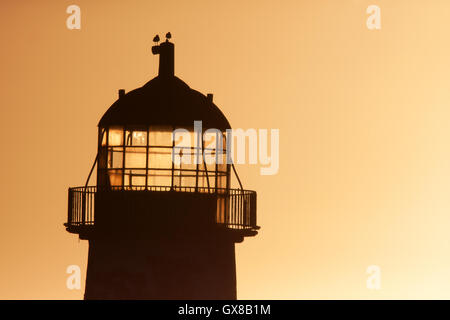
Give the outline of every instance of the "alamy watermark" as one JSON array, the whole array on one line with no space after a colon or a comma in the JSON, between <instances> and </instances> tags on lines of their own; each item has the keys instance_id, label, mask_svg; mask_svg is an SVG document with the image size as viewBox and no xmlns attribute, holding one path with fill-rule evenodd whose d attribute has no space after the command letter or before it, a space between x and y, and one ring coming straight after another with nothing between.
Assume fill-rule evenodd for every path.
<instances>
[{"instance_id":1,"label":"alamy watermark","mask_svg":"<svg viewBox=\"0 0 450 320\"><path fill-rule=\"evenodd\" d=\"M66 273L69 274L69 275L66 281L66 287L70 290L80 290L81 286L81 270L79 266L77 265L69 265L66 270Z\"/></svg>"},{"instance_id":2,"label":"alamy watermark","mask_svg":"<svg viewBox=\"0 0 450 320\"><path fill-rule=\"evenodd\" d=\"M177 165L184 164L200 164L204 161L207 165L216 164L230 164L234 163L241 164L261 164L260 175L274 175L278 173L279 167L279 129L270 129L270 143L269 140L269 129L226 129L225 137L221 130L212 128L203 131L202 125L202 121L194 121L194 136L191 131L183 128L179 128L173 131L172 138L174 145L172 157L172 161ZM194 152L185 152L194 145ZM215 146L204 146L205 142Z\"/></svg>"},{"instance_id":3,"label":"alamy watermark","mask_svg":"<svg viewBox=\"0 0 450 320\"><path fill-rule=\"evenodd\" d=\"M367 18L366 24L368 29L371 30L380 30L381 28L381 10L379 6L375 5L371 5L366 9L366 13L371 15Z\"/></svg>"},{"instance_id":4,"label":"alamy watermark","mask_svg":"<svg viewBox=\"0 0 450 320\"><path fill-rule=\"evenodd\" d=\"M66 22L66 27L70 30L77 29L81 29L81 10L79 6L77 5L69 5L66 10L66 14L67 13L71 15L67 17Z\"/></svg>"},{"instance_id":5,"label":"alamy watermark","mask_svg":"<svg viewBox=\"0 0 450 320\"><path fill-rule=\"evenodd\" d=\"M369 276L366 281L366 285L367 289L372 290L380 290L381 288L381 268L377 265L371 265L367 267L366 272Z\"/></svg>"}]
</instances>

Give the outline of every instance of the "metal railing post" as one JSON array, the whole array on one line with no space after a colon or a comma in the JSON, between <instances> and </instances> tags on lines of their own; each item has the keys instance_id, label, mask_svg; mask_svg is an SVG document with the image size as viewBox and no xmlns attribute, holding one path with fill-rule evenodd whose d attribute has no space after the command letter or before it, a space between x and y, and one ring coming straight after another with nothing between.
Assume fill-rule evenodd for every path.
<instances>
[{"instance_id":1,"label":"metal railing post","mask_svg":"<svg viewBox=\"0 0 450 320\"><path fill-rule=\"evenodd\" d=\"M82 191L82 218L81 225L85 225L86 213L86 189Z\"/></svg>"},{"instance_id":2,"label":"metal railing post","mask_svg":"<svg viewBox=\"0 0 450 320\"><path fill-rule=\"evenodd\" d=\"M257 197L256 193L251 193L250 196L250 222L251 226L257 226L257 214L256 216L257 208Z\"/></svg>"},{"instance_id":3,"label":"metal railing post","mask_svg":"<svg viewBox=\"0 0 450 320\"><path fill-rule=\"evenodd\" d=\"M72 191L70 187L68 190L68 217L67 219L69 226L72 222L72 216L73 206L72 195Z\"/></svg>"}]
</instances>

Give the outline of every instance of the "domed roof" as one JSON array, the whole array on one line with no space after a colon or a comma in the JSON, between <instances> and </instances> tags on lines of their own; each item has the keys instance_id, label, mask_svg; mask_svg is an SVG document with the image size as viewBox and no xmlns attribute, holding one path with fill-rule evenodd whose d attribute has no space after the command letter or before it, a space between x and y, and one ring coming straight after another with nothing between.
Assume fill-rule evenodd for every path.
<instances>
[{"instance_id":1,"label":"domed roof","mask_svg":"<svg viewBox=\"0 0 450 320\"><path fill-rule=\"evenodd\" d=\"M154 125L163 125L188 128L194 126L194 121L201 120L203 129L214 128L224 130L231 128L229 122L217 106L213 103L211 99L199 92L190 88L187 84L173 74L174 67L173 56L174 44L167 41L166 42L152 48L154 54L160 54L159 75L140 88L131 91L124 95L121 95L117 101L108 109L99 122L99 127L105 127L115 125L141 125L145 126Z\"/></svg>"},{"instance_id":2,"label":"domed roof","mask_svg":"<svg viewBox=\"0 0 450 320\"><path fill-rule=\"evenodd\" d=\"M129 92L118 99L107 111L100 120L99 125L101 127L116 125L164 125L180 127L192 127L195 120L202 120L202 127L206 129L213 128L224 130L230 128L229 122L217 106L203 94L190 88L187 84L177 77L165 77L157 76L142 87Z\"/></svg>"}]
</instances>

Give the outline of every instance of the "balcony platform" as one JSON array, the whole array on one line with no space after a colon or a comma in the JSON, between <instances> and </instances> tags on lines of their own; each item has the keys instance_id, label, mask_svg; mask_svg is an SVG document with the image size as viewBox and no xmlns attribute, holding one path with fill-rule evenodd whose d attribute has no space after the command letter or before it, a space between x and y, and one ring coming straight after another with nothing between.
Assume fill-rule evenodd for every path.
<instances>
[{"instance_id":1,"label":"balcony platform","mask_svg":"<svg viewBox=\"0 0 450 320\"><path fill-rule=\"evenodd\" d=\"M256 192L248 190L183 187L152 186L147 188L141 187L116 187L112 188L82 187L69 188L68 220L65 224L66 230L71 233L79 234L81 239L90 239L96 235L111 232L118 234L136 233L143 232L148 233L153 231L157 233L162 229L171 234L180 233L184 234L204 232L230 236L236 239L236 243L242 241L243 237L254 236L258 233L259 228L256 223Z\"/></svg>"}]
</instances>

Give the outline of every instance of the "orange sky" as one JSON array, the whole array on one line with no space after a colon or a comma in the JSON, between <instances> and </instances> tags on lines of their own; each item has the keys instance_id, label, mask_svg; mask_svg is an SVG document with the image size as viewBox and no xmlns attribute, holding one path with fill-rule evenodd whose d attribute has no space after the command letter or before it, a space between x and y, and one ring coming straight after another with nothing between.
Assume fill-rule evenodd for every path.
<instances>
[{"instance_id":1,"label":"orange sky","mask_svg":"<svg viewBox=\"0 0 450 320\"><path fill-rule=\"evenodd\" d=\"M96 153L98 120L117 97L118 88L131 90L142 85L157 74L157 58L150 53L153 35L171 31L175 45L175 73L193 88L204 93L213 92L215 101L235 128L280 129L280 170L276 176L260 176L259 166L240 165L238 169L245 188L257 191L260 234L237 245L238 299L383 298L450 298L450 91L450 44L449 40L450 2L446 0L373 0L249 1L166 1L156 4L149 1L25 1L2 2L0 11L2 104L0 120L1 164L0 179L0 299L81 299L84 289L71 291L66 288L66 267L76 263L85 273L88 243L66 232L63 226L67 212L67 187L83 185ZM366 8L373 4L381 6L382 30L371 31L366 28ZM381 266L382 290L375 291L366 289L366 268L370 265ZM74 3L81 7L82 21L81 31L66 29L67 6Z\"/></svg>"}]
</instances>

